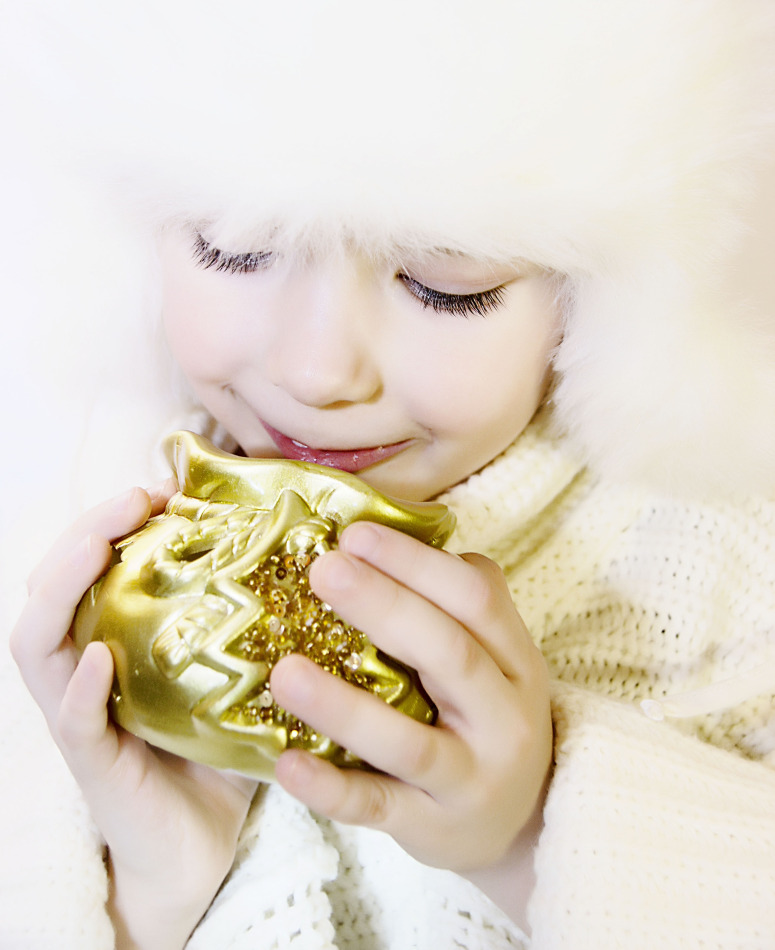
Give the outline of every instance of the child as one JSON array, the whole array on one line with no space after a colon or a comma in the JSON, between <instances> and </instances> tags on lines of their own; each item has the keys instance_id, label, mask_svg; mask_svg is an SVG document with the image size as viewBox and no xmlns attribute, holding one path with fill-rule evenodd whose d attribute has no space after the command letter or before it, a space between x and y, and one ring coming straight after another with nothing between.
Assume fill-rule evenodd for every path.
<instances>
[{"instance_id":1,"label":"child","mask_svg":"<svg viewBox=\"0 0 775 950\"><path fill-rule=\"evenodd\" d=\"M374 487L406 499L440 498L459 519L446 553L366 523L353 526L311 573L316 592L383 649L416 667L441 713L437 727L423 727L291 655L274 669L271 691L279 703L381 769L344 772L299 752L284 753L269 788L160 754L107 722L112 656L96 643L78 659L66 635L79 596L107 565L110 542L161 509L172 487L133 491L81 515L35 570L10 643L22 675L78 787L74 788L8 672L6 761L15 764L4 941L13 946L146 947L769 947L775 938L774 613L773 329L758 312L724 295L719 271L737 245L751 176L772 126L771 17L757 1L597 3L395 5L380 16L368 4L235 4L215 12L172 2L73 20L41 3L15 13L12 53L32 87L45 72L50 109L37 105L21 167L56 154L65 194L60 220L99 226L110 216L71 175L94 180L111 164L131 205L137 242L152 225L155 256L113 259L118 247L59 243L36 280L59 288L83 259L87 297L61 305L85 312L65 325L89 419L58 483L128 481L157 430L186 423L251 456L293 456L355 470ZM143 312L161 316L164 342L138 323ZM139 302L131 277L145 263L149 279ZM34 516L25 507L20 527L33 536Z\"/></svg>"}]
</instances>

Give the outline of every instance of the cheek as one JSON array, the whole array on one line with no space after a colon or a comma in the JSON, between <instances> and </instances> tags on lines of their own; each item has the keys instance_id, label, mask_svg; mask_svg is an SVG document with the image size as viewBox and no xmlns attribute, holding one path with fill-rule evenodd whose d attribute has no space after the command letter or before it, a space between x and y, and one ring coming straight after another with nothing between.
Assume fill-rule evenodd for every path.
<instances>
[{"instance_id":1,"label":"cheek","mask_svg":"<svg viewBox=\"0 0 775 950\"><path fill-rule=\"evenodd\" d=\"M173 356L185 373L192 381L219 377L226 369L230 361L229 333L223 333L223 320L219 317L222 310L203 286L197 275L171 273L166 277L162 305L162 319L166 337Z\"/></svg>"},{"instance_id":2,"label":"cheek","mask_svg":"<svg viewBox=\"0 0 775 950\"><path fill-rule=\"evenodd\" d=\"M214 354L211 344L211 334L207 322L201 319L199 314L183 308L165 306L163 313L163 323L169 347L175 359L187 375L200 377L206 373L208 366L213 366Z\"/></svg>"},{"instance_id":3,"label":"cheek","mask_svg":"<svg viewBox=\"0 0 775 950\"><path fill-rule=\"evenodd\" d=\"M510 441L532 417L544 394L552 351L557 341L559 320L544 287L527 285L516 295L511 308L494 319L485 318L481 323L461 325L437 341L433 357L417 363L418 372L425 381L425 408L429 427L480 441L490 436L497 441Z\"/></svg>"},{"instance_id":4,"label":"cheek","mask_svg":"<svg viewBox=\"0 0 775 950\"><path fill-rule=\"evenodd\" d=\"M493 335L491 339L473 340L459 346L444 345L437 348L432 357L416 361L412 375L416 410L429 428L456 434L484 436L487 429L525 424L533 414L543 395L553 343L553 334L506 333Z\"/></svg>"}]
</instances>

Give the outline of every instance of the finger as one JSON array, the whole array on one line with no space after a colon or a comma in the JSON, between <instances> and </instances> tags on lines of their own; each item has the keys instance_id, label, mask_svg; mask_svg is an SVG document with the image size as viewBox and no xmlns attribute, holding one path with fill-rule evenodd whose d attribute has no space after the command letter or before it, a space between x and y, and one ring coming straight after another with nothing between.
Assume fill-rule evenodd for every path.
<instances>
[{"instance_id":1,"label":"finger","mask_svg":"<svg viewBox=\"0 0 775 950\"><path fill-rule=\"evenodd\" d=\"M97 534L111 540L128 533L143 524L149 516L155 504L158 505L163 494L154 493L154 501L147 492L140 488L134 488L88 511L62 534L45 557L33 571L28 580L28 589L31 593L67 554L87 536Z\"/></svg>"},{"instance_id":2,"label":"finger","mask_svg":"<svg viewBox=\"0 0 775 950\"><path fill-rule=\"evenodd\" d=\"M423 800L426 796L424 792L409 788L390 776L377 775L356 770L341 770L329 762L302 750L288 750L281 755L276 765L276 778L284 788L314 811L336 821L370 827L394 834L400 828L405 832L407 816L428 809ZM408 810L401 800L407 797L415 799L415 806Z\"/></svg>"},{"instance_id":3,"label":"finger","mask_svg":"<svg viewBox=\"0 0 775 950\"><path fill-rule=\"evenodd\" d=\"M525 625L515 610L503 573L495 562L478 554L455 555L430 547L402 533L383 526L365 522L350 525L342 535L340 547L346 552L368 562L403 585L412 589L456 619L483 643L502 671L511 678L521 675L523 651L530 652L534 645Z\"/></svg>"},{"instance_id":4,"label":"finger","mask_svg":"<svg viewBox=\"0 0 775 950\"><path fill-rule=\"evenodd\" d=\"M151 502L151 510L150 515L154 516L161 513L172 496L178 489L177 482L172 476L145 490L148 495Z\"/></svg>"},{"instance_id":5,"label":"finger","mask_svg":"<svg viewBox=\"0 0 775 950\"><path fill-rule=\"evenodd\" d=\"M300 750L288 750L279 757L276 768L276 776L279 784L313 811L335 821L368 827L385 832L423 863L453 868L461 864L458 822L443 813L443 807L430 795L388 776L369 773L353 769L342 770L308 752Z\"/></svg>"},{"instance_id":6,"label":"finger","mask_svg":"<svg viewBox=\"0 0 775 950\"><path fill-rule=\"evenodd\" d=\"M66 688L76 666L78 655L68 635L76 607L84 592L108 566L111 556L111 547L103 537L91 535L82 540L34 590L10 638L11 652L31 693L52 725Z\"/></svg>"},{"instance_id":7,"label":"finger","mask_svg":"<svg viewBox=\"0 0 775 950\"><path fill-rule=\"evenodd\" d=\"M397 711L369 692L325 672L307 658L299 655L289 655L281 660L272 671L271 688L274 699L284 708L374 767L433 795L462 783L472 766L472 758L463 742L449 730L426 726Z\"/></svg>"},{"instance_id":8,"label":"finger","mask_svg":"<svg viewBox=\"0 0 775 950\"><path fill-rule=\"evenodd\" d=\"M340 551L331 551L314 562L310 577L315 592L333 607L348 623L365 632L376 645L387 653L417 670L424 685L438 706L443 720L457 731L465 721L473 723L503 714L509 682L488 652L462 625L423 597L367 564ZM466 701L472 694L481 700L475 706Z\"/></svg>"},{"instance_id":9,"label":"finger","mask_svg":"<svg viewBox=\"0 0 775 950\"><path fill-rule=\"evenodd\" d=\"M288 750L281 755L276 765L276 776L279 783L290 793L316 812L334 820L350 824L357 824L389 831L391 814L396 810L396 803L392 800L396 794L395 781L385 777L369 775L355 771L351 773L338 769L330 763L302 750Z\"/></svg>"},{"instance_id":10,"label":"finger","mask_svg":"<svg viewBox=\"0 0 775 950\"><path fill-rule=\"evenodd\" d=\"M57 715L57 730L60 740L60 746L71 770L79 782L99 782L114 766L119 751L115 731L108 723L107 705L113 678L113 660L109 649L104 643L96 642L87 646L66 687Z\"/></svg>"},{"instance_id":11,"label":"finger","mask_svg":"<svg viewBox=\"0 0 775 950\"><path fill-rule=\"evenodd\" d=\"M114 665L111 650L102 642L93 642L86 647L68 683L59 708L53 733L69 768L87 799L92 816L114 848L131 846L127 836L131 837L131 821L126 817L139 809L144 783L149 779L149 800L153 800L151 773L147 766L149 756L144 742L114 725L109 718L107 706L113 679Z\"/></svg>"}]
</instances>

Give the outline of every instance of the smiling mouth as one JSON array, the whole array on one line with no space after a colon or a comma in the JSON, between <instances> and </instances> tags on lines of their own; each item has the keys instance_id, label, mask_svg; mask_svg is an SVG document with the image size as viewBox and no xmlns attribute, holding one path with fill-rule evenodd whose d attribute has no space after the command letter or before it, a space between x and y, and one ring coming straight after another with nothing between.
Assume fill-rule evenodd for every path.
<instances>
[{"instance_id":1,"label":"smiling mouth","mask_svg":"<svg viewBox=\"0 0 775 950\"><path fill-rule=\"evenodd\" d=\"M261 420L263 426L279 450L286 459L315 463L350 473L356 473L385 460L399 453L409 446L414 440L410 439L387 445L346 450L315 448L288 437Z\"/></svg>"}]
</instances>

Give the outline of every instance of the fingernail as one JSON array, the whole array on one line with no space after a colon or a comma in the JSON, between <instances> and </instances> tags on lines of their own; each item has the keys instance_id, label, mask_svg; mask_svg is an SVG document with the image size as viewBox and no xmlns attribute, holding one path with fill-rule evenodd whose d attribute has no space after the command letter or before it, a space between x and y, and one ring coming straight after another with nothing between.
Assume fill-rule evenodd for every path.
<instances>
[{"instance_id":1,"label":"fingernail","mask_svg":"<svg viewBox=\"0 0 775 950\"><path fill-rule=\"evenodd\" d=\"M349 552L365 558L372 554L380 542L380 532L375 526L367 522L359 522L352 525L342 534L342 547Z\"/></svg>"},{"instance_id":2,"label":"fingernail","mask_svg":"<svg viewBox=\"0 0 775 950\"><path fill-rule=\"evenodd\" d=\"M308 704L314 699L314 683L313 678L309 676L307 671L295 664L289 669L288 664L280 662L273 670L270 677L270 690L283 698L281 700L289 705Z\"/></svg>"},{"instance_id":3,"label":"fingernail","mask_svg":"<svg viewBox=\"0 0 775 950\"><path fill-rule=\"evenodd\" d=\"M68 562L75 567L81 566L89 560L92 548L93 540L93 536L90 535L83 539L72 549L67 558Z\"/></svg>"},{"instance_id":4,"label":"fingernail","mask_svg":"<svg viewBox=\"0 0 775 950\"><path fill-rule=\"evenodd\" d=\"M176 486L174 480L171 478L167 478L146 489L147 493L153 502L154 502L176 490Z\"/></svg>"},{"instance_id":5,"label":"fingernail","mask_svg":"<svg viewBox=\"0 0 775 950\"><path fill-rule=\"evenodd\" d=\"M347 590L356 584L359 569L355 561L342 553L333 553L320 560L320 569L323 573L323 580L327 588L337 590Z\"/></svg>"},{"instance_id":6,"label":"fingernail","mask_svg":"<svg viewBox=\"0 0 775 950\"><path fill-rule=\"evenodd\" d=\"M111 502L113 508L117 511L123 511L131 506L138 488L133 487L117 496Z\"/></svg>"}]
</instances>

